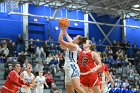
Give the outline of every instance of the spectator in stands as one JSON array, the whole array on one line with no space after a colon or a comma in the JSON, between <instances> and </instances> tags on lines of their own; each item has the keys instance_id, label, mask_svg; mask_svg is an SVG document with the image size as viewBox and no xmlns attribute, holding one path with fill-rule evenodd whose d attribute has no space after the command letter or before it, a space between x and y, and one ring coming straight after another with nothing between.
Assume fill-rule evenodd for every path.
<instances>
[{"instance_id":1,"label":"spectator in stands","mask_svg":"<svg viewBox=\"0 0 140 93\"><path fill-rule=\"evenodd\" d=\"M4 58L8 57L9 53L9 48L8 50L7 45L3 45L5 46L2 48L2 55Z\"/></svg>"},{"instance_id":2,"label":"spectator in stands","mask_svg":"<svg viewBox=\"0 0 140 93\"><path fill-rule=\"evenodd\" d=\"M120 57L117 57L116 61L117 67L121 67L122 65Z\"/></svg>"},{"instance_id":3,"label":"spectator in stands","mask_svg":"<svg viewBox=\"0 0 140 93\"><path fill-rule=\"evenodd\" d=\"M123 56L123 52L120 48L116 53L116 56L119 57Z\"/></svg>"},{"instance_id":4,"label":"spectator in stands","mask_svg":"<svg viewBox=\"0 0 140 93\"><path fill-rule=\"evenodd\" d=\"M38 46L36 49L37 61L42 60L40 59L45 59L46 57L46 55L42 46Z\"/></svg>"},{"instance_id":5,"label":"spectator in stands","mask_svg":"<svg viewBox=\"0 0 140 93\"><path fill-rule=\"evenodd\" d=\"M53 56L53 59L50 61L49 66L50 69L53 74L54 74L58 71L60 70L58 60L56 56Z\"/></svg>"},{"instance_id":6,"label":"spectator in stands","mask_svg":"<svg viewBox=\"0 0 140 93\"><path fill-rule=\"evenodd\" d=\"M117 46L117 43L114 39L113 44L113 46Z\"/></svg>"},{"instance_id":7,"label":"spectator in stands","mask_svg":"<svg viewBox=\"0 0 140 93\"><path fill-rule=\"evenodd\" d=\"M108 62L108 58L106 53L104 52L103 51L102 58L102 62L106 62L107 63Z\"/></svg>"},{"instance_id":8,"label":"spectator in stands","mask_svg":"<svg viewBox=\"0 0 140 93\"><path fill-rule=\"evenodd\" d=\"M127 48L127 42L125 41L123 41L121 45L121 47L126 48Z\"/></svg>"},{"instance_id":9,"label":"spectator in stands","mask_svg":"<svg viewBox=\"0 0 140 93\"><path fill-rule=\"evenodd\" d=\"M50 48L51 51L49 52L53 55L55 55L55 49L56 51L54 44L55 43L51 43Z\"/></svg>"},{"instance_id":10,"label":"spectator in stands","mask_svg":"<svg viewBox=\"0 0 140 93\"><path fill-rule=\"evenodd\" d=\"M6 40L2 40L1 42L1 46L4 47L6 44L7 46Z\"/></svg>"},{"instance_id":11,"label":"spectator in stands","mask_svg":"<svg viewBox=\"0 0 140 93\"><path fill-rule=\"evenodd\" d=\"M136 85L136 88L134 93L140 93L140 89L139 85Z\"/></svg>"},{"instance_id":12,"label":"spectator in stands","mask_svg":"<svg viewBox=\"0 0 140 93\"><path fill-rule=\"evenodd\" d=\"M44 65L45 63L45 66L47 66L51 63L50 62L53 58L53 56L51 54L51 52L45 61Z\"/></svg>"},{"instance_id":13,"label":"spectator in stands","mask_svg":"<svg viewBox=\"0 0 140 93\"><path fill-rule=\"evenodd\" d=\"M12 57L14 56L16 50L15 41L14 43L13 41L11 46L9 46L8 50L9 48L9 56Z\"/></svg>"},{"instance_id":14,"label":"spectator in stands","mask_svg":"<svg viewBox=\"0 0 140 93\"><path fill-rule=\"evenodd\" d=\"M131 47L130 42L127 42L127 47L130 48Z\"/></svg>"},{"instance_id":15,"label":"spectator in stands","mask_svg":"<svg viewBox=\"0 0 140 93\"><path fill-rule=\"evenodd\" d=\"M128 64L128 59L127 54L125 54L124 59L124 66L127 66Z\"/></svg>"},{"instance_id":16,"label":"spectator in stands","mask_svg":"<svg viewBox=\"0 0 140 93\"><path fill-rule=\"evenodd\" d=\"M129 85L129 84L127 78L123 84L127 89Z\"/></svg>"},{"instance_id":17,"label":"spectator in stands","mask_svg":"<svg viewBox=\"0 0 140 93\"><path fill-rule=\"evenodd\" d=\"M122 85L122 93L128 93L128 90L125 85Z\"/></svg>"},{"instance_id":18,"label":"spectator in stands","mask_svg":"<svg viewBox=\"0 0 140 93\"><path fill-rule=\"evenodd\" d=\"M24 61L26 58L23 51L21 51L21 54L20 52L17 60L20 64L21 67L23 67Z\"/></svg>"},{"instance_id":19,"label":"spectator in stands","mask_svg":"<svg viewBox=\"0 0 140 93\"><path fill-rule=\"evenodd\" d=\"M17 53L18 53L24 50L23 45L24 47L24 43L23 38L21 34L19 34L16 42L17 48Z\"/></svg>"},{"instance_id":20,"label":"spectator in stands","mask_svg":"<svg viewBox=\"0 0 140 93\"><path fill-rule=\"evenodd\" d=\"M114 61L113 56L109 56L109 61L108 59L109 65L114 67L116 64L115 59Z\"/></svg>"},{"instance_id":21,"label":"spectator in stands","mask_svg":"<svg viewBox=\"0 0 140 93\"><path fill-rule=\"evenodd\" d=\"M137 71L140 67L139 65L140 61L140 50L138 50L135 55L135 58L134 63L136 67Z\"/></svg>"},{"instance_id":22,"label":"spectator in stands","mask_svg":"<svg viewBox=\"0 0 140 93\"><path fill-rule=\"evenodd\" d=\"M112 72L113 75L115 73L115 69L112 66L109 69L110 74ZM114 77L116 77L114 76ZM114 78L114 79L116 79Z\"/></svg>"},{"instance_id":23,"label":"spectator in stands","mask_svg":"<svg viewBox=\"0 0 140 93\"><path fill-rule=\"evenodd\" d=\"M137 45L135 41L132 46L133 48L137 48Z\"/></svg>"},{"instance_id":24,"label":"spectator in stands","mask_svg":"<svg viewBox=\"0 0 140 93\"><path fill-rule=\"evenodd\" d=\"M110 47L106 46L104 50L105 53L108 54L108 48Z\"/></svg>"},{"instance_id":25,"label":"spectator in stands","mask_svg":"<svg viewBox=\"0 0 140 93\"><path fill-rule=\"evenodd\" d=\"M109 88L109 93L115 93L116 89L115 90L114 86L111 86L111 88Z\"/></svg>"},{"instance_id":26,"label":"spectator in stands","mask_svg":"<svg viewBox=\"0 0 140 93\"><path fill-rule=\"evenodd\" d=\"M43 69L44 67L41 61L39 61L36 65L34 70L35 70L37 76L38 74L38 72L41 71L43 72Z\"/></svg>"},{"instance_id":27,"label":"spectator in stands","mask_svg":"<svg viewBox=\"0 0 140 93\"><path fill-rule=\"evenodd\" d=\"M60 50L56 56L58 58L59 64L59 66L61 69L64 64L64 59L63 52L62 54Z\"/></svg>"},{"instance_id":28,"label":"spectator in stands","mask_svg":"<svg viewBox=\"0 0 140 93\"><path fill-rule=\"evenodd\" d=\"M134 68L134 66L130 63L132 62L129 62L127 68L129 70L133 70Z\"/></svg>"},{"instance_id":29,"label":"spectator in stands","mask_svg":"<svg viewBox=\"0 0 140 93\"><path fill-rule=\"evenodd\" d=\"M138 70L134 70L134 71L133 75L135 80L137 81L140 80L140 76L138 72L136 71Z\"/></svg>"},{"instance_id":30,"label":"spectator in stands","mask_svg":"<svg viewBox=\"0 0 140 93\"><path fill-rule=\"evenodd\" d=\"M45 41L45 44L43 48L44 48L44 51L46 55L46 57L48 57L50 53L48 50L49 50L49 47Z\"/></svg>"},{"instance_id":31,"label":"spectator in stands","mask_svg":"<svg viewBox=\"0 0 140 93\"><path fill-rule=\"evenodd\" d=\"M117 83L117 85L115 93L122 93L122 89L121 88L120 83Z\"/></svg>"},{"instance_id":32,"label":"spectator in stands","mask_svg":"<svg viewBox=\"0 0 140 93\"><path fill-rule=\"evenodd\" d=\"M98 40L97 45L102 45L102 42L100 38L99 41Z\"/></svg>"},{"instance_id":33,"label":"spectator in stands","mask_svg":"<svg viewBox=\"0 0 140 93\"><path fill-rule=\"evenodd\" d=\"M7 43L8 47L10 45L12 45L13 40L12 42L11 38Z\"/></svg>"},{"instance_id":34,"label":"spectator in stands","mask_svg":"<svg viewBox=\"0 0 140 93\"><path fill-rule=\"evenodd\" d=\"M134 90L133 90L131 85L129 85L128 88L128 93L134 93Z\"/></svg>"},{"instance_id":35,"label":"spectator in stands","mask_svg":"<svg viewBox=\"0 0 140 93\"><path fill-rule=\"evenodd\" d=\"M120 48L120 42L116 42L117 44L116 48L117 47Z\"/></svg>"},{"instance_id":36,"label":"spectator in stands","mask_svg":"<svg viewBox=\"0 0 140 93\"><path fill-rule=\"evenodd\" d=\"M118 49L118 47L116 47L117 45L116 41L114 39L112 46L113 44L112 50L114 54L115 54ZM114 58L115 58L115 57L114 56Z\"/></svg>"},{"instance_id":37,"label":"spectator in stands","mask_svg":"<svg viewBox=\"0 0 140 93\"><path fill-rule=\"evenodd\" d=\"M12 40L9 40L7 43L8 50L12 45Z\"/></svg>"},{"instance_id":38,"label":"spectator in stands","mask_svg":"<svg viewBox=\"0 0 140 93\"><path fill-rule=\"evenodd\" d=\"M48 46L49 44L50 46L53 41L52 37L49 35L47 42Z\"/></svg>"},{"instance_id":39,"label":"spectator in stands","mask_svg":"<svg viewBox=\"0 0 140 93\"><path fill-rule=\"evenodd\" d=\"M122 82L121 77L119 77L115 80L117 81L115 84L115 86L117 86L119 82L119 86L122 87L123 83L123 80Z\"/></svg>"},{"instance_id":40,"label":"spectator in stands","mask_svg":"<svg viewBox=\"0 0 140 93\"><path fill-rule=\"evenodd\" d=\"M92 37L92 43L96 45L96 43L94 37Z\"/></svg>"},{"instance_id":41,"label":"spectator in stands","mask_svg":"<svg viewBox=\"0 0 140 93\"><path fill-rule=\"evenodd\" d=\"M108 49L108 54L109 56L113 54L113 52L111 48L109 46Z\"/></svg>"},{"instance_id":42,"label":"spectator in stands","mask_svg":"<svg viewBox=\"0 0 140 93\"><path fill-rule=\"evenodd\" d=\"M46 72L48 73L44 73L46 74L44 75L46 79L46 82L50 89L51 87L52 89L52 85L54 82L54 80L52 75L50 71Z\"/></svg>"},{"instance_id":43,"label":"spectator in stands","mask_svg":"<svg viewBox=\"0 0 140 93\"><path fill-rule=\"evenodd\" d=\"M33 55L35 53L35 49L33 48L35 48L33 44L33 41L31 39L30 42L27 52L28 50L29 54Z\"/></svg>"}]
</instances>

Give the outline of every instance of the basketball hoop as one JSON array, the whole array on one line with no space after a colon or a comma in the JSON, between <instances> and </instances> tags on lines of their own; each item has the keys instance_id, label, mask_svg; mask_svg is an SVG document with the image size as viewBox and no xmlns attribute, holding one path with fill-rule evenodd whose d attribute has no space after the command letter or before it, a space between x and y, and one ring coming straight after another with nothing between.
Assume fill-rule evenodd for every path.
<instances>
[{"instance_id":1,"label":"basketball hoop","mask_svg":"<svg viewBox=\"0 0 140 93\"><path fill-rule=\"evenodd\" d=\"M7 12L11 12L19 10L19 9L18 5L20 0L6 0L5 4L6 2L6 8Z\"/></svg>"}]
</instances>

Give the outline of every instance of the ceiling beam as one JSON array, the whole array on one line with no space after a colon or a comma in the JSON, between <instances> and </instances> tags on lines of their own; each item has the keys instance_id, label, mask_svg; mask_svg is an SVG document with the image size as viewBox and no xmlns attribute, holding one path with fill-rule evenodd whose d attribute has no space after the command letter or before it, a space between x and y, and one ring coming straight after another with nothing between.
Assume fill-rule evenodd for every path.
<instances>
[{"instance_id":1,"label":"ceiling beam","mask_svg":"<svg viewBox=\"0 0 140 93\"><path fill-rule=\"evenodd\" d=\"M109 5L106 7L104 8L110 8L115 6L118 5L128 2L133 1L134 0L128 0L124 1L117 3Z\"/></svg>"},{"instance_id":2,"label":"ceiling beam","mask_svg":"<svg viewBox=\"0 0 140 93\"><path fill-rule=\"evenodd\" d=\"M106 23L99 22L87 21L81 20L71 19L67 19L70 21L76 22L80 22L92 24L104 25L108 26L112 26L125 27L136 28L140 28L140 26L126 25L118 25ZM47 16L43 16L31 14L26 14L18 12L11 12L7 15L15 15L28 16L39 18L44 18L52 20L59 20L62 18L57 18L53 19L52 17Z\"/></svg>"},{"instance_id":3,"label":"ceiling beam","mask_svg":"<svg viewBox=\"0 0 140 93\"><path fill-rule=\"evenodd\" d=\"M77 9L78 10L85 7L89 7L90 6L99 4L103 2L107 1L109 0L101 0L99 1L98 1L94 3L94 2L90 4L90 3L86 5L84 5Z\"/></svg>"}]
</instances>

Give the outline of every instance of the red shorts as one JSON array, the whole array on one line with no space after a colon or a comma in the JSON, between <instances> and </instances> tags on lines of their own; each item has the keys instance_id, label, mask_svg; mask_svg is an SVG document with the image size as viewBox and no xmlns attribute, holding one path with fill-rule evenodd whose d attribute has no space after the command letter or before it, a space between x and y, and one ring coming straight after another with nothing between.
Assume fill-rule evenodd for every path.
<instances>
[{"instance_id":1,"label":"red shorts","mask_svg":"<svg viewBox=\"0 0 140 93\"><path fill-rule=\"evenodd\" d=\"M81 75L80 78L80 82L83 86L91 88L91 87L95 86L99 86L99 84L98 77L96 73L90 73L86 75Z\"/></svg>"},{"instance_id":2,"label":"red shorts","mask_svg":"<svg viewBox=\"0 0 140 93\"><path fill-rule=\"evenodd\" d=\"M15 93L10 91L9 91L3 88L2 88L0 93Z\"/></svg>"},{"instance_id":3,"label":"red shorts","mask_svg":"<svg viewBox=\"0 0 140 93\"><path fill-rule=\"evenodd\" d=\"M9 89L7 89L3 87L2 88L0 93L18 93L18 91L13 91Z\"/></svg>"}]
</instances>

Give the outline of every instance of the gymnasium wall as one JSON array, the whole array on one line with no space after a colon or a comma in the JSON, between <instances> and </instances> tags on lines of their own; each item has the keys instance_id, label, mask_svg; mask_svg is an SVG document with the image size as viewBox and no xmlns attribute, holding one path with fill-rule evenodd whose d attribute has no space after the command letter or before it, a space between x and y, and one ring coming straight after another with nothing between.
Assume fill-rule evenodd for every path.
<instances>
[{"instance_id":1,"label":"gymnasium wall","mask_svg":"<svg viewBox=\"0 0 140 93\"><path fill-rule=\"evenodd\" d=\"M104 38L103 34L102 34L96 24L89 24L89 38L91 39L93 36L96 42L98 42L100 38L102 41ZM108 16L109 15L99 16L95 14L92 14L97 22L101 22L105 23L114 24L118 21L119 17L114 17L116 18L112 17ZM123 41L122 40L122 28L120 27L115 27L109 36L109 40L112 42L115 40L119 42ZM111 26L101 25L100 26L101 28L106 35L108 34L108 32L113 28ZM109 44L107 40L106 40L104 44L104 45L108 45ZM89 21L93 21L90 16L89 17ZM120 20L118 24L122 24L122 20Z\"/></svg>"},{"instance_id":2,"label":"gymnasium wall","mask_svg":"<svg viewBox=\"0 0 140 93\"><path fill-rule=\"evenodd\" d=\"M126 31L126 41L129 42L130 42L131 46L135 41L138 46L139 48L140 46L140 29L128 28L127 26ZM129 25L140 26L140 20L135 20L132 18L128 18L130 19L126 19L126 25Z\"/></svg>"},{"instance_id":3,"label":"gymnasium wall","mask_svg":"<svg viewBox=\"0 0 140 93\"><path fill-rule=\"evenodd\" d=\"M0 38L10 38L15 41L16 41L18 34L22 34L23 31L22 26L22 16L12 15L9 16L7 11L6 11L5 7L3 8L2 9L2 4L0 4L1 7L0 12ZM22 7L20 5L18 12L21 12L22 11Z\"/></svg>"},{"instance_id":4,"label":"gymnasium wall","mask_svg":"<svg viewBox=\"0 0 140 93\"><path fill-rule=\"evenodd\" d=\"M29 40L30 38L44 40L48 39L48 36L52 36L53 40L56 41L58 40L58 36L60 28L59 29L57 32L55 29L56 25L58 28L58 21L48 21L48 20L43 18L39 18L29 17ZM51 7L45 6L36 7L33 5L29 5L29 13L31 14L43 16L53 16L55 10L50 8ZM80 11L69 11L65 9L60 9L56 17L60 18L64 17L70 19L75 19L84 20L84 13ZM84 35L84 23L78 23L78 26L74 26L74 22L70 22L70 27L68 28L68 32L72 37L78 35L76 34ZM35 22L35 19L37 19L37 22Z\"/></svg>"}]
</instances>

